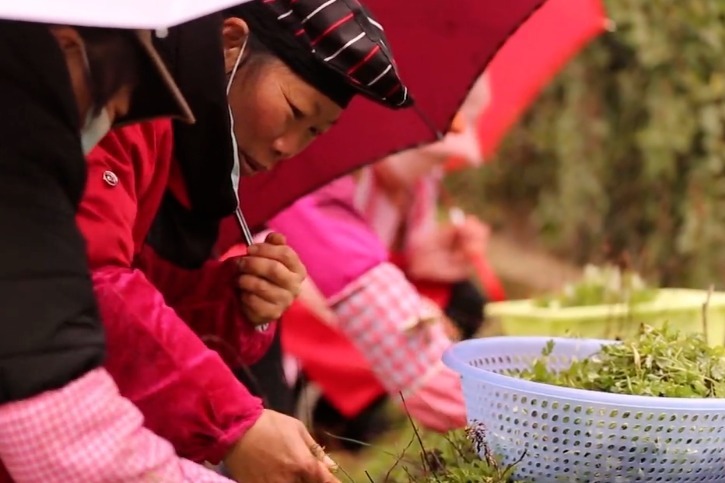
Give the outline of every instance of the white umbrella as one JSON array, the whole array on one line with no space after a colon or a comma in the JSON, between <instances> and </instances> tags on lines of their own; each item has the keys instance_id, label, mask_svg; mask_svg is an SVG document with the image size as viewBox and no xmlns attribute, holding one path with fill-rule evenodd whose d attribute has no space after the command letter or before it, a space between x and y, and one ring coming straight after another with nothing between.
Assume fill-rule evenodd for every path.
<instances>
[{"instance_id":1,"label":"white umbrella","mask_svg":"<svg viewBox=\"0 0 725 483\"><path fill-rule=\"evenodd\" d=\"M249 0L0 0L0 19L67 25L135 29L165 29L184 22L243 3Z\"/></svg>"}]
</instances>

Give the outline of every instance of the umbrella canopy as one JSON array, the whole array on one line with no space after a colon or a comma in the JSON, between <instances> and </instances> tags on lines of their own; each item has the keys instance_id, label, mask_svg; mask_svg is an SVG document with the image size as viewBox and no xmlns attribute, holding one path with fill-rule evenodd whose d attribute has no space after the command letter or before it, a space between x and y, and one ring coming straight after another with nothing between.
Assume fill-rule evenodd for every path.
<instances>
[{"instance_id":1,"label":"umbrella canopy","mask_svg":"<svg viewBox=\"0 0 725 483\"><path fill-rule=\"evenodd\" d=\"M601 0L550 0L523 25L501 50L486 70L490 98L478 121L479 140L485 158L494 154L504 136L535 99L543 88L576 53L607 28L608 22Z\"/></svg>"},{"instance_id":2,"label":"umbrella canopy","mask_svg":"<svg viewBox=\"0 0 725 483\"><path fill-rule=\"evenodd\" d=\"M356 98L342 117L338 125L298 157L284 162L272 171L243 180L240 186L242 207L250 225L257 227L300 197L340 176L393 152L435 140L437 131L445 132L470 88L505 41L545 0L517 0L509 3L496 0L457 0L448 7L435 0L368 0L364 3L385 28L402 77L418 107L395 111L386 109L363 98ZM524 60L536 54L529 52Z\"/></svg>"},{"instance_id":3,"label":"umbrella canopy","mask_svg":"<svg viewBox=\"0 0 725 483\"><path fill-rule=\"evenodd\" d=\"M0 1L0 19L68 25L114 28L139 29L163 29L242 3L248 0L83 0L21 0L23 1Z\"/></svg>"}]
</instances>

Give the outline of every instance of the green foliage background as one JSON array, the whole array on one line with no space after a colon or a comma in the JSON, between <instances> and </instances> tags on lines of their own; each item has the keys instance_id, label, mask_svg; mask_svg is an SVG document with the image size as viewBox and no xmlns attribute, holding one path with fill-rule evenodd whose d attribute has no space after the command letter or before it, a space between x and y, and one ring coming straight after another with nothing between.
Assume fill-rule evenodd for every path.
<instances>
[{"instance_id":1,"label":"green foliage background","mask_svg":"<svg viewBox=\"0 0 725 483\"><path fill-rule=\"evenodd\" d=\"M469 172L450 180L456 191L467 193L464 203L505 226L515 218L525 218L546 247L576 263L600 260L605 246L615 253L626 251L646 274L665 285L703 287L720 281L725 268L725 0L606 0L608 15L617 23L617 31L603 35L581 53L550 85L516 129L512 131L493 162L474 176Z\"/></svg>"}]
</instances>

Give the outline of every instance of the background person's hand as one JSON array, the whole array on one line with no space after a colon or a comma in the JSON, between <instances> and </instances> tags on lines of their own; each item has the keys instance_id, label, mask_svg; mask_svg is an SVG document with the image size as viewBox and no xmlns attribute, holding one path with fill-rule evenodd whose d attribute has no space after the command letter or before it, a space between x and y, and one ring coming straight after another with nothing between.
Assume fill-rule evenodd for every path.
<instances>
[{"instance_id":1,"label":"background person's hand","mask_svg":"<svg viewBox=\"0 0 725 483\"><path fill-rule=\"evenodd\" d=\"M486 248L490 234L490 229L474 216L468 216L460 224L452 223L440 224L434 229L422 232L413 237L406 254L407 272L413 279L453 283L464 280L472 275L471 255L485 256Z\"/></svg>"},{"instance_id":2,"label":"background person's hand","mask_svg":"<svg viewBox=\"0 0 725 483\"><path fill-rule=\"evenodd\" d=\"M459 241L458 229L452 225L447 224L417 233L411 240L406 250L406 272L412 280L421 280L451 283L465 280L470 275L470 266L467 258L459 246Z\"/></svg>"},{"instance_id":3,"label":"background person's hand","mask_svg":"<svg viewBox=\"0 0 725 483\"><path fill-rule=\"evenodd\" d=\"M470 215L466 217L464 222L455 226L456 235L457 239L455 243L458 249L467 254L476 253L485 254L490 236L490 228L485 224L480 221L477 217Z\"/></svg>"},{"instance_id":4,"label":"background person's hand","mask_svg":"<svg viewBox=\"0 0 725 483\"><path fill-rule=\"evenodd\" d=\"M234 480L245 483L341 483L331 472L336 466L332 460L326 456L299 420L270 410L265 410L260 418L234 446L223 462Z\"/></svg>"},{"instance_id":5,"label":"background person's hand","mask_svg":"<svg viewBox=\"0 0 725 483\"><path fill-rule=\"evenodd\" d=\"M270 233L263 243L256 244L248 248L248 254L238 260L240 274L237 280L244 314L253 325L263 325L276 320L287 310L299 293L301 285L306 276L306 270L295 251L287 245L285 237L278 233Z\"/></svg>"}]
</instances>

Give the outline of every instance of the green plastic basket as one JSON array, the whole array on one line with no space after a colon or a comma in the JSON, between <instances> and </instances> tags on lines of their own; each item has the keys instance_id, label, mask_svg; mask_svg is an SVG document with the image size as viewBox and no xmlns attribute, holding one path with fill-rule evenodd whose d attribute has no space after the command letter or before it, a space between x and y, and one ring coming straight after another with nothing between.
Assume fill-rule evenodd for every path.
<instances>
[{"instance_id":1,"label":"green plastic basket","mask_svg":"<svg viewBox=\"0 0 725 483\"><path fill-rule=\"evenodd\" d=\"M486 309L487 316L496 319L500 322L503 334L514 336L566 336L605 339L635 335L641 323L659 327L667 322L672 328L691 333L701 333L703 329L703 305L707 298L707 291L683 289L659 289L655 298L650 302L633 305L620 304L559 308L537 307L532 299L489 303ZM712 292L707 313L708 339L709 344L725 344L725 292Z\"/></svg>"}]
</instances>

